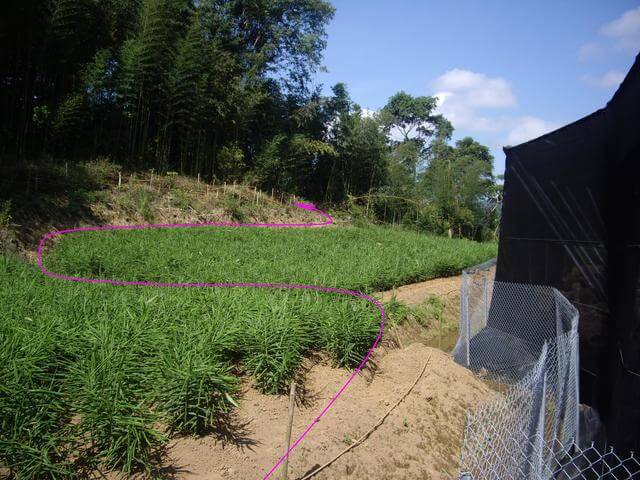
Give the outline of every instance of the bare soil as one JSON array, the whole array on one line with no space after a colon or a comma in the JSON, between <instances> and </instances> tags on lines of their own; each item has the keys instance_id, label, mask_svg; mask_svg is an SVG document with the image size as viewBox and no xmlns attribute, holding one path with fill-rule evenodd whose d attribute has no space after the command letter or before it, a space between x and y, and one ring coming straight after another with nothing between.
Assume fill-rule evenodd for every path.
<instances>
[{"instance_id":1,"label":"bare soil","mask_svg":"<svg viewBox=\"0 0 640 480\"><path fill-rule=\"evenodd\" d=\"M432 294L444 299L446 303L451 303L452 308L457 298L458 302L458 314L459 312L459 296L462 279L462 276L454 276L452 277L439 278L417 283L411 284L399 287L389 291L379 293L378 296L385 302L390 300L394 297L398 300L410 305L418 305L422 303Z\"/></svg>"},{"instance_id":2,"label":"bare soil","mask_svg":"<svg viewBox=\"0 0 640 480\"><path fill-rule=\"evenodd\" d=\"M370 370L357 377L330 410L290 456L289 479L297 479L328 461L367 431L407 390L416 379L426 361L430 359L426 372L413 390L368 439L313 478L320 480L339 479L435 479L448 478L457 468L463 432L465 409L493 395L490 389L468 371L454 363L448 354L422 344L416 343L403 348L379 352L375 360L375 371ZM288 404L287 396L264 396L247 384L243 400L235 418L236 431L224 443L219 436L175 438L168 448L167 467L179 479L261 479L284 451ZM324 361L311 366L306 376L304 396L297 406L293 428L293 438L297 438L349 376L349 372L333 368ZM280 478L278 473L271 478Z\"/></svg>"}]
</instances>

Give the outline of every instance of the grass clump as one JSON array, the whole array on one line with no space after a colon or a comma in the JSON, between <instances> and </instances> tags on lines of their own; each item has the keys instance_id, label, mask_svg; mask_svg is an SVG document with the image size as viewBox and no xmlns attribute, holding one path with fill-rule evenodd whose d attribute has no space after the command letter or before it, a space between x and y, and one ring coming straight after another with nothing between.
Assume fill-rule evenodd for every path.
<instances>
[{"instance_id":1,"label":"grass clump","mask_svg":"<svg viewBox=\"0 0 640 480\"><path fill-rule=\"evenodd\" d=\"M186 210L191 208L191 201L188 197L183 190L175 188L171 190L172 205L181 209L182 210Z\"/></svg>"},{"instance_id":2,"label":"grass clump","mask_svg":"<svg viewBox=\"0 0 640 480\"><path fill-rule=\"evenodd\" d=\"M131 215L140 214L146 223L153 223L155 217L155 213L153 209L153 203L154 195L147 185L139 185L130 187L130 188L117 196L115 200L117 205L123 210Z\"/></svg>"}]
</instances>

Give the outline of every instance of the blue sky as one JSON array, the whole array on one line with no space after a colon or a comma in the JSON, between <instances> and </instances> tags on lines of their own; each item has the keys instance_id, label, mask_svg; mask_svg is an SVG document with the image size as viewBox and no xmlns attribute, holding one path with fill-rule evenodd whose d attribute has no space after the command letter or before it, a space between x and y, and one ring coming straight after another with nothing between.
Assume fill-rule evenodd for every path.
<instances>
[{"instance_id":1,"label":"blue sky","mask_svg":"<svg viewBox=\"0 0 640 480\"><path fill-rule=\"evenodd\" d=\"M640 50L640 0L526 1L451 0L431 1L335 0L336 14L328 29L328 43L323 62L329 72L317 74L317 82L324 84L326 93L335 82L346 82L353 100L366 109L376 110L382 107L390 96L402 89L414 95L439 95L441 112L451 120L456 130L454 139L469 135L489 146L495 157L495 171L500 174L504 169L503 145L520 143L575 120L605 105Z\"/></svg>"}]
</instances>

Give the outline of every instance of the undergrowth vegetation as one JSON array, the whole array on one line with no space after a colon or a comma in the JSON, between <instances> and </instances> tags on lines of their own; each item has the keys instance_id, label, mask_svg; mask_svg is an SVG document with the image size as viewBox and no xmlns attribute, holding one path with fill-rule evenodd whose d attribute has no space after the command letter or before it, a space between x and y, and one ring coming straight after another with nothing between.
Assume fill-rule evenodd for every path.
<instances>
[{"instance_id":1,"label":"undergrowth vegetation","mask_svg":"<svg viewBox=\"0 0 640 480\"><path fill-rule=\"evenodd\" d=\"M16 478L71 477L100 468L116 468L126 473L143 469L153 474L163 445L172 433L200 434L234 426L229 417L241 399L240 379L247 376L263 393L281 393L300 368L304 357L314 351L325 351L337 366L352 368L357 365L373 341L380 324L376 309L367 303L339 295L305 291L240 288L184 288L180 289L77 284L45 278L32 266L14 257L0 257L0 461ZM44 261L47 268L61 273L133 280L188 281L246 281L308 283L371 291L399 284L452 273L495 255L495 246L426 236L384 228L303 230L219 229L205 228L194 230L149 230L72 234L50 244Z\"/></svg>"}]
</instances>

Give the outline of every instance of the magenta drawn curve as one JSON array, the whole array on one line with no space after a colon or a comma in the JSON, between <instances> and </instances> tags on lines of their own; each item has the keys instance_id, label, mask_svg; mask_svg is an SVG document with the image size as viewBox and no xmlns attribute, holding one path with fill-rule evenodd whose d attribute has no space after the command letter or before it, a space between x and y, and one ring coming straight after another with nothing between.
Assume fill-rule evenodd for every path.
<instances>
[{"instance_id":1,"label":"magenta drawn curve","mask_svg":"<svg viewBox=\"0 0 640 480\"><path fill-rule=\"evenodd\" d=\"M359 291L316 285L261 282L187 283L171 283L148 281L126 281L114 279L93 278L69 276L49 271L45 267L43 261L43 253L46 242L53 238L68 234L91 231L132 230L171 228L224 227L253 228L312 228L325 227L334 223L332 216L326 212L319 209L313 204L299 202L293 204L298 208L314 212L325 219L321 222L299 223L249 223L215 222L168 224L114 225L75 228L49 232L40 239L37 251L37 263L42 274L48 277L61 280L93 284L106 284L120 286L135 286L193 288L249 287L271 289L299 289L346 295L367 301L376 307L380 315L380 325L375 339L360 363L341 387L332 397L322 410L264 476L263 480L269 479L276 471L293 450L297 447L326 413L363 368L381 339L386 319L386 313L381 303L372 297Z\"/></svg>"}]
</instances>

